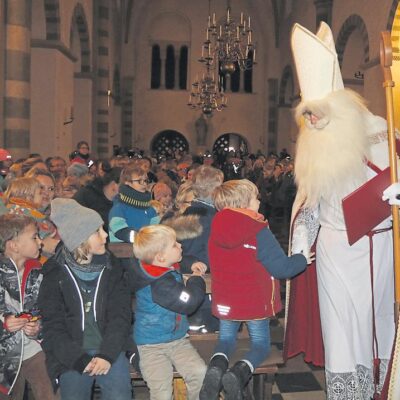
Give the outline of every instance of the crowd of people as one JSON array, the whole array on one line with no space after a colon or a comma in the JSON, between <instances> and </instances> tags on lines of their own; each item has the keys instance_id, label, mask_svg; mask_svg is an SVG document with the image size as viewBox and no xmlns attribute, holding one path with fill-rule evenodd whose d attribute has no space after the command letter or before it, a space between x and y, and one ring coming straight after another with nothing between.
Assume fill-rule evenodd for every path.
<instances>
[{"instance_id":1,"label":"crowd of people","mask_svg":"<svg viewBox=\"0 0 400 400\"><path fill-rule=\"evenodd\" d=\"M249 315L241 315L233 299L218 300L221 292L227 294L227 287L215 290L217 301L226 305L232 301L232 315L206 296L203 274L215 270L219 260L212 261L220 245L215 239L215 254L209 244L228 221L216 222L217 210L231 209L234 224L254 224L252 241L265 240L275 256L271 267L269 254L244 266L244 277L253 270L258 271L251 280L257 287L256 276L271 283L260 291L279 292L279 279L304 269L307 261L302 255L287 257L268 228L267 219L278 234L285 234L281 227L289 223L291 205L294 199L293 162L285 151L280 154L240 156L232 151L223 159L208 152L200 157L178 153L171 158L145 156L140 150L116 155L108 160L92 160L88 143L80 142L67 161L57 156L44 159L38 154L31 154L27 159L13 160L7 149L0 149L0 256L1 262L0 307L1 322L0 347L3 353L0 371L0 398L22 399L26 380L37 399L90 399L94 379L101 389L103 399L128 399L132 397L129 370L129 362L139 368L149 388L152 399L171 399L172 367L176 368L185 379L189 399L216 399L223 388L228 400L241 396L254 368L267 356L270 348L268 326L258 324L280 310L280 303L258 316L266 299L257 295ZM253 346L244 362L227 369L238 324L226 325L227 338L222 338L208 369L186 337L188 331L220 331L222 320L231 320L233 315L257 320L250 328ZM105 247L108 241L134 243L134 258L128 261L116 259ZM182 273L191 274L186 283L182 279ZM222 353L224 368L218 370ZM263 336L259 335L260 328L267 328ZM134 311L131 306L133 296L135 300ZM245 248L248 238L242 237Z\"/></svg>"}]
</instances>

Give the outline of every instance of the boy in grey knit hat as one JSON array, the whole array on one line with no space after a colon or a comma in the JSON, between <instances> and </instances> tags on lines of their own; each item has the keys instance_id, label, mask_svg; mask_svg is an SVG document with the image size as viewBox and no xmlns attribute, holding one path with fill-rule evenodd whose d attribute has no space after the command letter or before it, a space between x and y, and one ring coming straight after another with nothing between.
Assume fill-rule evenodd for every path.
<instances>
[{"instance_id":1,"label":"boy in grey knit hat","mask_svg":"<svg viewBox=\"0 0 400 400\"><path fill-rule=\"evenodd\" d=\"M105 248L107 235L102 228L103 221L98 213L80 205L73 199L54 199L51 205L51 218L57 227L62 243L57 249L56 254L43 265L44 276L39 295L39 304L43 317L43 347L46 354L49 375L52 380L59 383L62 400L90 400L94 380L100 386L103 400L130 400L132 395L128 361L124 353L132 348L132 340L129 334L132 322L130 292L125 282L124 270Z\"/></svg>"},{"instance_id":2,"label":"boy in grey knit hat","mask_svg":"<svg viewBox=\"0 0 400 400\"><path fill-rule=\"evenodd\" d=\"M82 206L73 199L58 198L51 201L51 213L50 218L57 227L58 233L68 250L73 251L82 243L88 239L90 235L98 230L103 224L103 220L97 212L91 209Z\"/></svg>"}]
</instances>

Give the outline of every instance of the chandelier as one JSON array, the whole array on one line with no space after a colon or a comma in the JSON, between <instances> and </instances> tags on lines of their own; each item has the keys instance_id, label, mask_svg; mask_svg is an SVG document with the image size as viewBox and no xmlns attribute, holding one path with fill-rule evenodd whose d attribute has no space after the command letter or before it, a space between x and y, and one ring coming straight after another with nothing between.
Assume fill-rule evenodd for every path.
<instances>
[{"instance_id":1,"label":"chandelier","mask_svg":"<svg viewBox=\"0 0 400 400\"><path fill-rule=\"evenodd\" d=\"M216 15L209 12L208 21L208 25L206 31L206 39L203 43L201 57L199 61L215 69L219 62L219 68L222 74L232 74L235 70L237 65L242 71L251 69L256 63L256 50L253 41L250 15L246 18L242 11L240 15L240 21L232 17L231 11L230 0L228 0L225 22L220 25L216 24Z\"/></svg>"},{"instance_id":2,"label":"chandelier","mask_svg":"<svg viewBox=\"0 0 400 400\"><path fill-rule=\"evenodd\" d=\"M209 64L208 66L207 64L206 71L203 75L202 79L199 80L197 76L196 80L192 84L192 89L189 97L188 106L195 111L200 109L205 116L210 117L212 116L214 111L221 111L227 107L227 97L225 96L223 86L221 80L217 83L215 80L214 72L211 72Z\"/></svg>"}]
</instances>

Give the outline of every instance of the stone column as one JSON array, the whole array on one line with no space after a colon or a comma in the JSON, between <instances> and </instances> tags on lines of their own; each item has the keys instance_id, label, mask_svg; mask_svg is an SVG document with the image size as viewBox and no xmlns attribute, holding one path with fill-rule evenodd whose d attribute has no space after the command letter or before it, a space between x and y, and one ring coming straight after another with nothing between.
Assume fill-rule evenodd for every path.
<instances>
[{"instance_id":1,"label":"stone column","mask_svg":"<svg viewBox=\"0 0 400 400\"><path fill-rule=\"evenodd\" d=\"M97 50L96 54L97 58L96 85L96 104L95 111L96 120L95 133L96 131L95 142L97 153L99 158L105 158L110 155L109 142L109 109L112 99L108 90L111 90L109 79L109 40L110 8L107 0L101 0L94 3L97 8L97 30L96 34L97 38Z\"/></svg>"},{"instance_id":2,"label":"stone column","mask_svg":"<svg viewBox=\"0 0 400 400\"><path fill-rule=\"evenodd\" d=\"M30 150L30 75L31 53L30 43L31 31L31 0L5 0L5 21L6 25L5 54L5 83L4 116L4 146L11 151L15 159L27 156Z\"/></svg>"}]
</instances>

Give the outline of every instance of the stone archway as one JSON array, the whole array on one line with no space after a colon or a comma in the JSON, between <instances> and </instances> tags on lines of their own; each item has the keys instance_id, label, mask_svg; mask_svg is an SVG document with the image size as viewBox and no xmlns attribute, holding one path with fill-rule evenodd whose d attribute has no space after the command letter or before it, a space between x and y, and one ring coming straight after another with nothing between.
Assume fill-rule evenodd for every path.
<instances>
[{"instance_id":1,"label":"stone archway","mask_svg":"<svg viewBox=\"0 0 400 400\"><path fill-rule=\"evenodd\" d=\"M394 20L396 15L398 4L399 6L399 0L393 0L391 8L389 13L388 20L386 28L389 31L391 31L393 26L394 26L395 22Z\"/></svg>"},{"instance_id":2,"label":"stone archway","mask_svg":"<svg viewBox=\"0 0 400 400\"><path fill-rule=\"evenodd\" d=\"M173 130L164 130L155 135L152 140L150 148L152 153L156 155L157 157L162 156L174 156L175 152L189 152L189 144L187 140L184 135L177 131Z\"/></svg>"},{"instance_id":3,"label":"stone archway","mask_svg":"<svg viewBox=\"0 0 400 400\"><path fill-rule=\"evenodd\" d=\"M361 32L363 44L363 51L364 57L363 62L366 63L369 61L369 42L367 29L365 24L363 20L359 15L354 14L349 16L343 24L340 30L338 37L336 41L336 47L340 66L342 66L344 53L348 39L355 29Z\"/></svg>"},{"instance_id":4,"label":"stone archway","mask_svg":"<svg viewBox=\"0 0 400 400\"><path fill-rule=\"evenodd\" d=\"M80 51L79 55L75 54L80 57L80 71L78 72L86 73L91 71L90 59L91 53L90 48L90 44L88 26L83 6L79 3L77 3L74 9L72 16L70 32L70 37L71 45L72 47L72 42L74 30L76 27L79 37Z\"/></svg>"}]
</instances>

